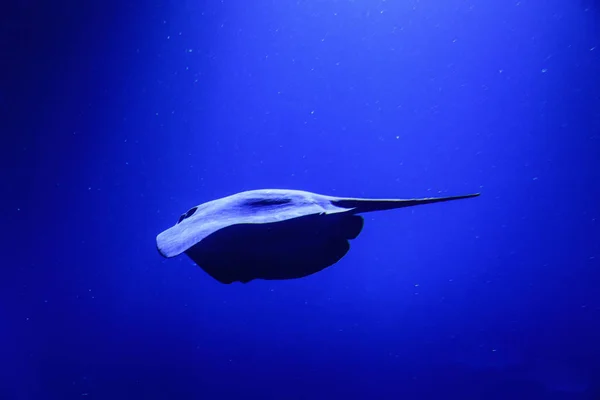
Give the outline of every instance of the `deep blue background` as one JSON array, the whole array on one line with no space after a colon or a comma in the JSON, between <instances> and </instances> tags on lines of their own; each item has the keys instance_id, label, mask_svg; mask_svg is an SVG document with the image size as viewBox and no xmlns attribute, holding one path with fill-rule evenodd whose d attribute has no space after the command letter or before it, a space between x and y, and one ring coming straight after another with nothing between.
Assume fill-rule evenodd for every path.
<instances>
[{"instance_id":1,"label":"deep blue background","mask_svg":"<svg viewBox=\"0 0 600 400\"><path fill-rule=\"evenodd\" d=\"M28 0L2 5L0 124L2 136L2 272L0 279L0 400L91 399L599 399L600 376L600 11L592 2L567 0L506 2L333 0L92 2ZM269 187L297 188L332 195L406 197L483 192L479 199L367 215L364 231L342 262L314 276L294 281L221 285L184 257L164 261L155 250L155 236L192 205L243 190Z\"/></svg>"}]
</instances>

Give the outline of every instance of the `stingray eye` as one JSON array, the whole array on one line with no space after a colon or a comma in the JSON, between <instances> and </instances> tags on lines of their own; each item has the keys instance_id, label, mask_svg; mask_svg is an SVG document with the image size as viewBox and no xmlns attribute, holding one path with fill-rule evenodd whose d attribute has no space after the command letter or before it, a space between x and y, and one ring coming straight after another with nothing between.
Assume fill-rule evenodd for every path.
<instances>
[{"instance_id":1,"label":"stingray eye","mask_svg":"<svg viewBox=\"0 0 600 400\"><path fill-rule=\"evenodd\" d=\"M197 208L198 207L193 207L185 213L180 216L178 222L177 222L178 224L182 222L184 220L192 216L196 212Z\"/></svg>"}]
</instances>

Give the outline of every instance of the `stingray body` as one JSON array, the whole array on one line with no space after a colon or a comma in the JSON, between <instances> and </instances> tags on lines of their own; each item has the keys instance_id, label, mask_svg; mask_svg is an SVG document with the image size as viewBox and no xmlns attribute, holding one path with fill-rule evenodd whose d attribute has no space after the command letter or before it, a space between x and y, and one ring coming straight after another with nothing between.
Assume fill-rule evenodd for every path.
<instances>
[{"instance_id":1,"label":"stingray body","mask_svg":"<svg viewBox=\"0 0 600 400\"><path fill-rule=\"evenodd\" d=\"M363 227L363 218L357 214L476 197L478 193L458 196L414 199L370 199L334 197L299 190L265 189L242 192L193 207L181 216L176 225L160 233L156 238L158 251L164 257L171 258L184 253L212 277L220 282L228 284L237 281L245 283L255 279L278 280L301 278L318 272L336 263L350 250L349 240L357 238Z\"/></svg>"}]
</instances>

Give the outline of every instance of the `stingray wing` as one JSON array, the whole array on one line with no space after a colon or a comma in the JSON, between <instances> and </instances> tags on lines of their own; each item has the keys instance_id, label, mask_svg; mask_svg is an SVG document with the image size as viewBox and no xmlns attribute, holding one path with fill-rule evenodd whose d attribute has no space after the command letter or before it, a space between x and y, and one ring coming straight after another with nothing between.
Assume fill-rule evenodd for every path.
<instances>
[{"instance_id":1,"label":"stingray wing","mask_svg":"<svg viewBox=\"0 0 600 400\"><path fill-rule=\"evenodd\" d=\"M350 210L342 207L333 207L326 197L303 191L275 189L263 189L243 192L205 203L191 209L183 214L176 225L160 233L156 239L158 251L166 258L174 257L184 252L213 233L232 225L241 224L260 224L275 223L313 214L346 212Z\"/></svg>"}]
</instances>

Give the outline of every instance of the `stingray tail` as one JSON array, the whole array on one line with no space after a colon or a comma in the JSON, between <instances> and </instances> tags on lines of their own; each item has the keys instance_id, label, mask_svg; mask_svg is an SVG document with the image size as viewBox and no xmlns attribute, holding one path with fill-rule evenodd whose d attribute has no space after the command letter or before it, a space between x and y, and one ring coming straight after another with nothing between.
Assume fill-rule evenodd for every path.
<instances>
[{"instance_id":1,"label":"stingray tail","mask_svg":"<svg viewBox=\"0 0 600 400\"><path fill-rule=\"evenodd\" d=\"M335 206L354 209L354 213L361 213L375 211L379 211L428 204L471 198L479 196L479 193L463 195L443 197L414 199L370 199L348 198L331 201Z\"/></svg>"}]
</instances>

